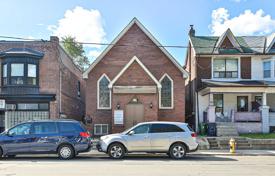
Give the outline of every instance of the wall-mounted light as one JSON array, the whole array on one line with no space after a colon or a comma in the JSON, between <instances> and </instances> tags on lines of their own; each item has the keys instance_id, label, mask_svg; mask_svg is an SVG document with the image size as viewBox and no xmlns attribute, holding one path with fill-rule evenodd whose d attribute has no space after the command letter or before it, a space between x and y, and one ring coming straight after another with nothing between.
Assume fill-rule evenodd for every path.
<instances>
[{"instance_id":1,"label":"wall-mounted light","mask_svg":"<svg viewBox=\"0 0 275 176\"><path fill-rule=\"evenodd\" d=\"M150 106L151 110L153 107L153 103L151 101Z\"/></svg>"},{"instance_id":2,"label":"wall-mounted light","mask_svg":"<svg viewBox=\"0 0 275 176\"><path fill-rule=\"evenodd\" d=\"M116 108L119 109L120 109L120 105L121 104L117 103Z\"/></svg>"}]
</instances>

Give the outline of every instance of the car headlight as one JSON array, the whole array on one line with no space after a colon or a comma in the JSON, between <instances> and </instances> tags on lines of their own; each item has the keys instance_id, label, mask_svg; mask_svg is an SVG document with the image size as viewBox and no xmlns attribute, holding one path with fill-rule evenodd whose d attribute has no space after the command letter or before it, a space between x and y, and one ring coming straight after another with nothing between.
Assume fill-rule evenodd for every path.
<instances>
[{"instance_id":1,"label":"car headlight","mask_svg":"<svg viewBox=\"0 0 275 176\"><path fill-rule=\"evenodd\" d=\"M103 136L99 139L101 140L105 140L108 139L108 136Z\"/></svg>"}]
</instances>

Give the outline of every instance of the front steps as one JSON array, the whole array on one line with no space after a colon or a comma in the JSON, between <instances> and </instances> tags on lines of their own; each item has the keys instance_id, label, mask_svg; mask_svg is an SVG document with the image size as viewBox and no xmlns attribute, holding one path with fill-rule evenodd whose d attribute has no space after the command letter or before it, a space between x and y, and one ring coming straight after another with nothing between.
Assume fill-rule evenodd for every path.
<instances>
[{"instance_id":1,"label":"front steps","mask_svg":"<svg viewBox=\"0 0 275 176\"><path fill-rule=\"evenodd\" d=\"M209 141L210 149L217 150L221 149L225 150L229 150L230 149L229 142L231 138L232 137L207 137L208 143ZM250 142L247 138L239 137L233 137L236 141L237 145L236 149L252 149L252 146Z\"/></svg>"},{"instance_id":2,"label":"front steps","mask_svg":"<svg viewBox=\"0 0 275 176\"><path fill-rule=\"evenodd\" d=\"M231 122L217 122L216 125L216 135L219 136L239 136L237 129L235 124Z\"/></svg>"}]
</instances>

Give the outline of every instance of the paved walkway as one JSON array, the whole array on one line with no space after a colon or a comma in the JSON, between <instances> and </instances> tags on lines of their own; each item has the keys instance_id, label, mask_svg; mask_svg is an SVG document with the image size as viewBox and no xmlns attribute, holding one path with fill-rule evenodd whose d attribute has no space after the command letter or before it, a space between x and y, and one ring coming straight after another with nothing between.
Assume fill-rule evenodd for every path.
<instances>
[{"instance_id":1,"label":"paved walkway","mask_svg":"<svg viewBox=\"0 0 275 176\"><path fill-rule=\"evenodd\" d=\"M212 155L229 156L275 156L275 150L237 150L235 154L231 154L228 150L199 150L199 151L192 153L189 154L192 155ZM93 150L88 153L83 154L86 155L103 156L107 154L103 153ZM133 155L149 155L146 153L138 153L136 154L130 154ZM153 154L148 154L151 155L155 155Z\"/></svg>"},{"instance_id":2,"label":"paved walkway","mask_svg":"<svg viewBox=\"0 0 275 176\"><path fill-rule=\"evenodd\" d=\"M195 154L212 155L235 155L252 156L275 156L275 150L237 150L235 154L231 154L228 150L201 150L194 153Z\"/></svg>"}]
</instances>

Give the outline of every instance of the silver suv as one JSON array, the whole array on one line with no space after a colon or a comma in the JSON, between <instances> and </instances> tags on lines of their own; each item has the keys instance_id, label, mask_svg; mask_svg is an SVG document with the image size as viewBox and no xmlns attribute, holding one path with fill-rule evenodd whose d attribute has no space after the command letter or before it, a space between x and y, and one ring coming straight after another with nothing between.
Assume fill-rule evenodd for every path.
<instances>
[{"instance_id":1,"label":"silver suv","mask_svg":"<svg viewBox=\"0 0 275 176\"><path fill-rule=\"evenodd\" d=\"M193 131L186 123L174 122L159 122L150 122L140 123L129 129L121 133L102 136L97 146L98 151L108 153L110 157L116 159L120 159L124 157L126 153L136 152L159 153L167 153L171 158L176 159L180 159L185 157L186 153L196 151L198 148L198 144L196 141L196 135Z\"/></svg>"}]
</instances>

